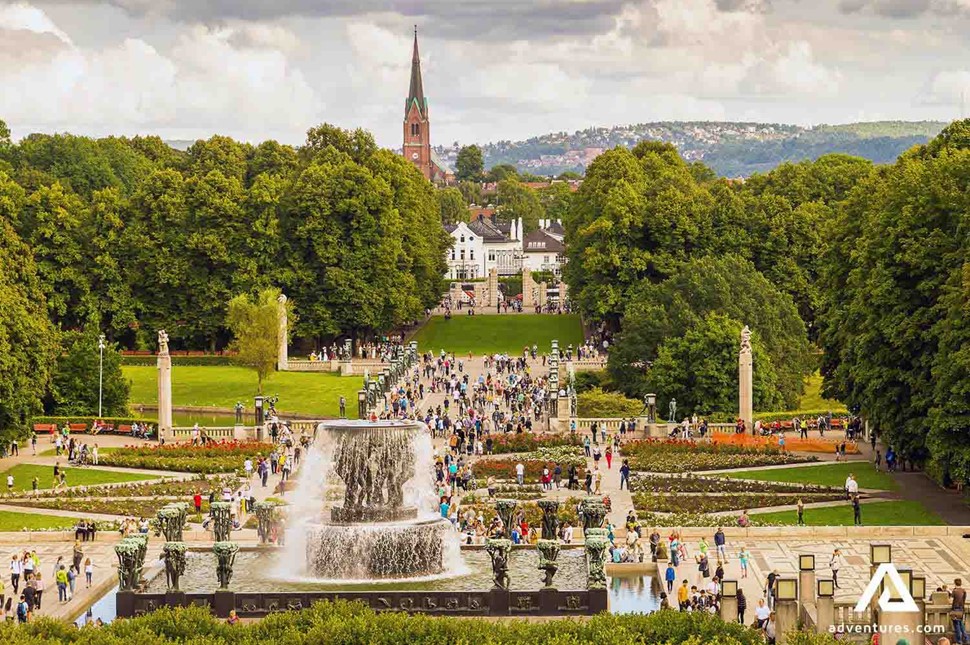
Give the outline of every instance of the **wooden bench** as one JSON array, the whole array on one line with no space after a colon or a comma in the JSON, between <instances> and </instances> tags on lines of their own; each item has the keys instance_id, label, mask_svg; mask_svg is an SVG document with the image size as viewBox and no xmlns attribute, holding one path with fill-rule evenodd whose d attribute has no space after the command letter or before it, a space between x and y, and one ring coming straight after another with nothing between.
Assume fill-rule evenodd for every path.
<instances>
[{"instance_id":1,"label":"wooden bench","mask_svg":"<svg viewBox=\"0 0 970 645\"><path fill-rule=\"evenodd\" d=\"M46 432L52 434L56 431L57 428L56 424L33 424L33 428L34 432L38 433L42 433Z\"/></svg>"},{"instance_id":2,"label":"wooden bench","mask_svg":"<svg viewBox=\"0 0 970 645\"><path fill-rule=\"evenodd\" d=\"M117 434L126 434L130 435L132 432L132 425L122 424L117 427Z\"/></svg>"},{"instance_id":3,"label":"wooden bench","mask_svg":"<svg viewBox=\"0 0 970 645\"><path fill-rule=\"evenodd\" d=\"M72 433L77 433L86 432L88 429L88 425L84 423L69 423L69 428Z\"/></svg>"}]
</instances>

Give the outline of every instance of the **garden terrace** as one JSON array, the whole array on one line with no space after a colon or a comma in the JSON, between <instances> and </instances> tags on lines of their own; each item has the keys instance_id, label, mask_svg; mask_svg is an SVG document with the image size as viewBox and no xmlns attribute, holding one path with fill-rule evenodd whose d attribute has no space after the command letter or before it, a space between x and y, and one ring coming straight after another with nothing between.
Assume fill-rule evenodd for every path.
<instances>
[{"instance_id":1,"label":"garden terrace","mask_svg":"<svg viewBox=\"0 0 970 645\"><path fill-rule=\"evenodd\" d=\"M678 440L648 440L628 442L623 447L623 457L628 459L631 469L647 472L692 472L708 470L747 468L774 465L781 465L817 461L816 457L808 457L780 451L772 448L756 448Z\"/></svg>"},{"instance_id":2,"label":"garden terrace","mask_svg":"<svg viewBox=\"0 0 970 645\"><path fill-rule=\"evenodd\" d=\"M147 497L175 497L194 494L197 490L205 495L210 491L220 492L227 486L234 489L239 486L239 479L233 475L205 478L177 479L166 479L161 481L81 486L73 486L65 490L51 491L40 491L34 498L42 499L98 498Z\"/></svg>"},{"instance_id":3,"label":"garden terrace","mask_svg":"<svg viewBox=\"0 0 970 645\"><path fill-rule=\"evenodd\" d=\"M531 452L541 447L572 446L582 447L582 439L576 434L551 434L522 432L524 433L511 433L492 436L492 454L518 453Z\"/></svg>"},{"instance_id":4,"label":"garden terrace","mask_svg":"<svg viewBox=\"0 0 970 645\"><path fill-rule=\"evenodd\" d=\"M58 510L97 515L110 515L144 517L154 516L159 509L175 501L186 501L186 497L178 498L169 497L139 498L128 498L118 499L90 498L6 500L2 503L8 506L16 506L26 509L35 508L51 510ZM202 512L207 513L209 508L208 499L203 499Z\"/></svg>"}]
</instances>

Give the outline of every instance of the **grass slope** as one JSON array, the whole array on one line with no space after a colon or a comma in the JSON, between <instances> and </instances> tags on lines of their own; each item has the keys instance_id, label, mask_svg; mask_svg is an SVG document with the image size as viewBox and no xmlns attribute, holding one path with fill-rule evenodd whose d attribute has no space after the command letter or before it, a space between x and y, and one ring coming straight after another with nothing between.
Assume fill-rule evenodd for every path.
<instances>
[{"instance_id":1,"label":"grass slope","mask_svg":"<svg viewBox=\"0 0 970 645\"><path fill-rule=\"evenodd\" d=\"M0 511L0 532L18 532L26 529L33 530L68 529L73 528L78 520L68 517L36 514L8 511Z\"/></svg>"},{"instance_id":2,"label":"grass slope","mask_svg":"<svg viewBox=\"0 0 970 645\"><path fill-rule=\"evenodd\" d=\"M579 316L574 314L566 315L547 314L537 315L482 315L468 316L456 311L451 320L445 320L443 316L435 316L419 329L414 338L418 343L419 351L429 350L436 353L442 350L463 354L470 352L476 355L506 352L512 354L521 354L523 348L535 344L543 354L550 351L552 339L558 339L560 347L564 349L571 344L575 346L583 343L583 332Z\"/></svg>"},{"instance_id":3,"label":"grass slope","mask_svg":"<svg viewBox=\"0 0 970 645\"><path fill-rule=\"evenodd\" d=\"M792 468L746 470L724 473L717 476L752 480L785 482L808 483L829 486L843 487L846 479L850 473L854 474L861 488L887 490L894 490L898 487L890 474L876 470L873 464L866 461L853 461Z\"/></svg>"},{"instance_id":4,"label":"grass slope","mask_svg":"<svg viewBox=\"0 0 970 645\"><path fill-rule=\"evenodd\" d=\"M65 463L61 463L62 468L65 473L68 486L89 485L130 482L159 478L155 475L110 471L93 468L68 468L64 469ZM3 490L7 490L6 486L8 474L14 476L14 491L32 491L32 479L37 476L39 489L51 489L53 482L53 465L18 464L0 474Z\"/></svg>"},{"instance_id":5,"label":"grass slope","mask_svg":"<svg viewBox=\"0 0 970 645\"><path fill-rule=\"evenodd\" d=\"M343 377L328 373L276 372L264 382L264 394L279 395L278 409L283 412L328 416L339 416L339 396L346 396L348 409L356 406L357 392L362 382L359 377ZM231 408L240 400L251 411L256 390L256 376L252 370L230 366L174 366L172 370L172 393L174 406L201 406ZM130 400L134 403L157 404L157 368L147 366L123 366L122 371L131 383Z\"/></svg>"},{"instance_id":6,"label":"grass slope","mask_svg":"<svg viewBox=\"0 0 970 645\"><path fill-rule=\"evenodd\" d=\"M906 526L939 525L946 524L941 518L917 501L879 501L861 505L861 517L864 525L873 526ZM847 503L839 506L805 509L804 516L805 524L813 526L840 526L853 524L853 511L851 505ZM782 525L795 525L797 521L796 510L751 514L758 523L768 523Z\"/></svg>"}]
</instances>

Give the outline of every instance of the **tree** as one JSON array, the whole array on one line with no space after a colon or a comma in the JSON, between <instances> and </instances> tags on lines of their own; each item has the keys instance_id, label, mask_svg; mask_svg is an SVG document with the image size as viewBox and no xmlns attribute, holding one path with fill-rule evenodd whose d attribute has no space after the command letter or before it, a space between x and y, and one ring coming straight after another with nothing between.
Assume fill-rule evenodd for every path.
<instances>
[{"instance_id":1,"label":"tree","mask_svg":"<svg viewBox=\"0 0 970 645\"><path fill-rule=\"evenodd\" d=\"M941 482L970 481L970 419L965 399L970 368L970 330L967 326L970 245L966 235L970 205L970 119L950 124L934 141L905 153L892 167L879 169L865 177L838 208L837 216L827 232L832 239L822 263L819 341L824 351L822 367L826 395L838 397L865 416L882 437L883 442L894 447L901 458L921 462L928 459L927 470Z\"/></svg>"},{"instance_id":2,"label":"tree","mask_svg":"<svg viewBox=\"0 0 970 645\"><path fill-rule=\"evenodd\" d=\"M458 188L462 195L466 204L481 204L483 199L483 193L481 184L477 182L467 181L463 181L459 183Z\"/></svg>"},{"instance_id":3,"label":"tree","mask_svg":"<svg viewBox=\"0 0 970 645\"><path fill-rule=\"evenodd\" d=\"M244 294L237 295L228 302L226 323L233 336L231 347L238 353L233 360L240 365L253 369L257 375L257 392L262 395L264 381L275 368L279 357L279 297L281 292L277 289L264 289L254 297ZM289 307L289 300L284 306Z\"/></svg>"},{"instance_id":4,"label":"tree","mask_svg":"<svg viewBox=\"0 0 970 645\"><path fill-rule=\"evenodd\" d=\"M486 176L486 181L491 182L498 182L511 179L514 180L519 180L519 174L517 168L512 164L504 163L493 166L488 172Z\"/></svg>"},{"instance_id":5,"label":"tree","mask_svg":"<svg viewBox=\"0 0 970 645\"><path fill-rule=\"evenodd\" d=\"M497 210L497 216L501 219L509 221L521 218L523 222L523 228L525 232L535 231L538 227L539 218L544 217L544 211L536 191L515 179L507 179L499 182L496 198Z\"/></svg>"},{"instance_id":6,"label":"tree","mask_svg":"<svg viewBox=\"0 0 970 645\"><path fill-rule=\"evenodd\" d=\"M0 118L0 152L11 145L11 132L9 128L5 122Z\"/></svg>"},{"instance_id":7,"label":"tree","mask_svg":"<svg viewBox=\"0 0 970 645\"><path fill-rule=\"evenodd\" d=\"M578 172L570 170L568 170L561 173L556 179L567 181L565 180L579 180L583 178L582 174Z\"/></svg>"},{"instance_id":8,"label":"tree","mask_svg":"<svg viewBox=\"0 0 970 645\"><path fill-rule=\"evenodd\" d=\"M610 352L608 368L613 380L630 396L639 397L648 390L647 367L660 359L661 348L672 339L685 337L691 330L701 328L708 315L717 314L741 325L747 324L758 337L770 362L759 361L763 366L772 365L775 374L771 386L763 389L763 405L773 405L780 402L789 409L794 409L804 386L804 379L815 369L804 326L790 297L775 287L746 260L729 255L721 257L705 256L687 261L668 279L658 284L645 280L634 290L624 318L622 331ZM708 323L702 338L722 338L727 324L719 319ZM668 346L667 358L688 355L690 346ZM737 349L740 337L734 337L733 364L728 371L737 371ZM677 369L692 373L691 364L681 364ZM695 336L691 345L701 341L701 336ZM776 398L771 390L781 393Z\"/></svg>"},{"instance_id":9,"label":"tree","mask_svg":"<svg viewBox=\"0 0 970 645\"><path fill-rule=\"evenodd\" d=\"M462 181L468 180L473 181L479 181L483 175L484 169L484 159L482 151L477 145L472 145L468 146L463 146L458 153L455 166L456 169L455 176L457 180Z\"/></svg>"},{"instance_id":10,"label":"tree","mask_svg":"<svg viewBox=\"0 0 970 645\"><path fill-rule=\"evenodd\" d=\"M57 336L48 316L47 306L30 249L18 236L9 222L12 217L11 209L16 207L23 193L0 171L0 358L0 441L7 441L27 433L31 416L41 411L43 396L47 389L57 353Z\"/></svg>"},{"instance_id":11,"label":"tree","mask_svg":"<svg viewBox=\"0 0 970 645\"><path fill-rule=\"evenodd\" d=\"M739 338L743 324L720 313L710 312L689 327L682 336L672 336L665 339L658 348L656 357L646 374L646 391L658 393L658 408L665 411L670 400L675 399L685 416L694 413L705 416L715 413L735 413L738 409L738 391L739 385L738 356ZM782 396L777 387L777 375L770 357L758 335L752 332L754 406L756 410L778 410L783 403Z\"/></svg>"},{"instance_id":12,"label":"tree","mask_svg":"<svg viewBox=\"0 0 970 645\"><path fill-rule=\"evenodd\" d=\"M454 224L468 219L468 209L461 192L458 188L450 187L436 191L436 195L442 224Z\"/></svg>"},{"instance_id":13,"label":"tree","mask_svg":"<svg viewBox=\"0 0 970 645\"><path fill-rule=\"evenodd\" d=\"M628 302L635 295L631 290L645 279L654 282L664 279L692 254L705 252L704 244L710 239L712 200L706 188L698 186L686 164L669 144L642 143L632 150L617 148L599 155L589 167L583 184L573 197L569 217L564 221L569 241L564 275L570 289L570 298L587 317L604 320L616 330Z\"/></svg>"},{"instance_id":14,"label":"tree","mask_svg":"<svg viewBox=\"0 0 970 645\"><path fill-rule=\"evenodd\" d=\"M49 392L45 398L45 410L47 414L56 416L97 415L99 406L99 371L101 358L98 343L98 332L96 327L91 327L84 331L69 331L61 334L62 352L56 362ZM107 417L128 414L129 383L122 373L120 352L114 344L108 342L103 354L103 378L101 382L102 414Z\"/></svg>"}]
</instances>

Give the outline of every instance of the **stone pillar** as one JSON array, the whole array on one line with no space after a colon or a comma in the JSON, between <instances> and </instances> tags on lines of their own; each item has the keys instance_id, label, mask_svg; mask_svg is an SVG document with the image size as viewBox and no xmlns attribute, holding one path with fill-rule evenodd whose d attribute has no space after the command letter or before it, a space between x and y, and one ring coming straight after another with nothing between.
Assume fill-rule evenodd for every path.
<instances>
[{"instance_id":1,"label":"stone pillar","mask_svg":"<svg viewBox=\"0 0 970 645\"><path fill-rule=\"evenodd\" d=\"M799 578L798 589L799 603L803 605L807 604L814 603L816 599L816 584L815 561L814 556L808 555L799 555Z\"/></svg>"},{"instance_id":2,"label":"stone pillar","mask_svg":"<svg viewBox=\"0 0 970 645\"><path fill-rule=\"evenodd\" d=\"M816 601L816 631L819 633L830 633L830 629L835 623L835 618L834 597L830 596L819 596Z\"/></svg>"},{"instance_id":3,"label":"stone pillar","mask_svg":"<svg viewBox=\"0 0 970 645\"><path fill-rule=\"evenodd\" d=\"M784 645L787 641L787 633L798 629L799 611L799 604L797 600L777 600L774 609L776 616L776 640L780 645Z\"/></svg>"},{"instance_id":4,"label":"stone pillar","mask_svg":"<svg viewBox=\"0 0 970 645\"><path fill-rule=\"evenodd\" d=\"M523 310L525 311L535 307L535 301L536 297L535 288L535 284L532 278L531 271L527 268L523 268L522 273L522 286Z\"/></svg>"},{"instance_id":5,"label":"stone pillar","mask_svg":"<svg viewBox=\"0 0 970 645\"><path fill-rule=\"evenodd\" d=\"M282 292L278 298L278 360L277 367L278 371L288 371L288 318L287 297Z\"/></svg>"},{"instance_id":6,"label":"stone pillar","mask_svg":"<svg viewBox=\"0 0 970 645\"><path fill-rule=\"evenodd\" d=\"M159 330L158 335L159 348L157 361L158 377L158 416L159 420L158 435L159 439L166 438L171 434L173 424L172 420L171 357L169 353L167 333L163 330Z\"/></svg>"},{"instance_id":7,"label":"stone pillar","mask_svg":"<svg viewBox=\"0 0 970 645\"><path fill-rule=\"evenodd\" d=\"M746 325L741 332L741 346L739 354L739 416L745 423L746 428L749 432L753 426L753 378L752 373L753 365L750 338L750 330Z\"/></svg>"},{"instance_id":8,"label":"stone pillar","mask_svg":"<svg viewBox=\"0 0 970 645\"><path fill-rule=\"evenodd\" d=\"M487 306L491 308L497 307L499 301L498 276L497 269L493 266L488 273L487 287L488 291L488 297Z\"/></svg>"},{"instance_id":9,"label":"stone pillar","mask_svg":"<svg viewBox=\"0 0 970 645\"><path fill-rule=\"evenodd\" d=\"M546 282L541 282L538 287L539 298L538 305L544 308L547 303L547 297L548 287Z\"/></svg>"},{"instance_id":10,"label":"stone pillar","mask_svg":"<svg viewBox=\"0 0 970 645\"><path fill-rule=\"evenodd\" d=\"M729 597L725 596L721 596L720 615L722 620L726 622L737 622L738 618L738 600L736 596Z\"/></svg>"}]
</instances>

